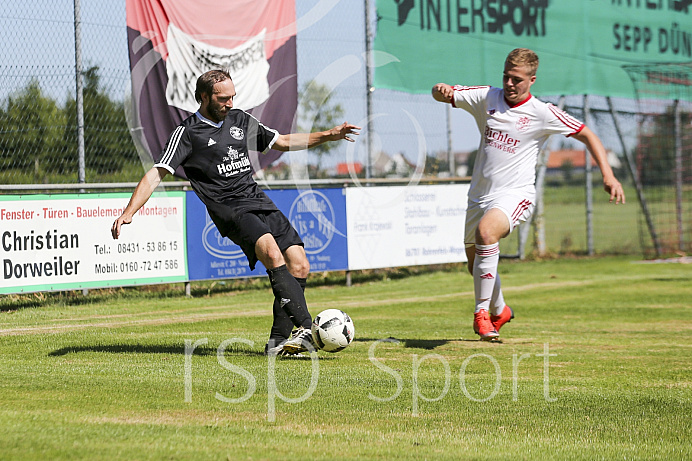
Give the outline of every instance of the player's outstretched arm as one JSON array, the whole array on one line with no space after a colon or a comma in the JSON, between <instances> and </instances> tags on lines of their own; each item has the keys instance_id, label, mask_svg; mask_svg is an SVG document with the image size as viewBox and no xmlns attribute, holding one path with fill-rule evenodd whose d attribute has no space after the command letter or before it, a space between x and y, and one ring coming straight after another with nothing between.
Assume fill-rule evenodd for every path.
<instances>
[{"instance_id":1,"label":"player's outstretched arm","mask_svg":"<svg viewBox=\"0 0 692 461\"><path fill-rule=\"evenodd\" d=\"M453 87L447 84L443 83L438 83L432 87L432 95L435 100L440 102L449 103L453 102L454 92Z\"/></svg>"},{"instance_id":2,"label":"player's outstretched arm","mask_svg":"<svg viewBox=\"0 0 692 461\"><path fill-rule=\"evenodd\" d=\"M616 178L610 166L607 161L607 154L603 145L597 135L585 125L582 130L572 137L583 143L584 143L602 172L603 178L604 190L610 194L610 202L623 203L626 201L624 191L621 184Z\"/></svg>"},{"instance_id":3,"label":"player's outstretched arm","mask_svg":"<svg viewBox=\"0 0 692 461\"><path fill-rule=\"evenodd\" d=\"M120 217L116 219L111 228L112 237L118 240L121 230L121 226L132 222L132 218L137 211L145 204L161 181L169 172L164 168L151 168L142 178L136 187L132 195L128 204Z\"/></svg>"},{"instance_id":4,"label":"player's outstretched arm","mask_svg":"<svg viewBox=\"0 0 692 461\"><path fill-rule=\"evenodd\" d=\"M344 123L329 130L310 133L296 133L281 135L279 137L272 147L273 148L280 151L292 151L308 149L315 146L322 144L329 141L345 140L351 142L355 141L350 135L359 135L360 127L344 122Z\"/></svg>"}]
</instances>

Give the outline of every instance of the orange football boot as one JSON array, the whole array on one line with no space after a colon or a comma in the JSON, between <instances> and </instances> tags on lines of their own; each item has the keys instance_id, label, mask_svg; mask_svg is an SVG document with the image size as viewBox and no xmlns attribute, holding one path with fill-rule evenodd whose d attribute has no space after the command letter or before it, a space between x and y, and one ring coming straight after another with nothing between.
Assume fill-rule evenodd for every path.
<instances>
[{"instance_id":1,"label":"orange football boot","mask_svg":"<svg viewBox=\"0 0 692 461\"><path fill-rule=\"evenodd\" d=\"M509 323L514 317L513 310L508 306L506 304L500 315L491 315L490 320L495 330L499 332L500 328L506 323Z\"/></svg>"},{"instance_id":2,"label":"orange football boot","mask_svg":"<svg viewBox=\"0 0 692 461\"><path fill-rule=\"evenodd\" d=\"M487 310L482 310L474 314L474 319L473 326L475 333L480 336L481 341L490 341L498 338L499 334L491 322L489 314Z\"/></svg>"}]
</instances>

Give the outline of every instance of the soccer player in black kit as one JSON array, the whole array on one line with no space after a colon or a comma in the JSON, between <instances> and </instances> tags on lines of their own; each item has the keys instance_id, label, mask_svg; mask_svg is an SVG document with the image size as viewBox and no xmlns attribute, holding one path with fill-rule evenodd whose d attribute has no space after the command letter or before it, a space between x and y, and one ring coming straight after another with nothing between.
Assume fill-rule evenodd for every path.
<instances>
[{"instance_id":1,"label":"soccer player in black kit","mask_svg":"<svg viewBox=\"0 0 692 461\"><path fill-rule=\"evenodd\" d=\"M264 152L271 148L281 151L304 150L329 141L341 140L354 141L349 135L357 135L360 127L345 123L326 131L307 133L281 134L265 126L245 111L233 108L233 101L236 91L230 75L225 70L210 70L197 79L195 98L200 104L199 110L181 123L171 134L161 157L138 183L127 206L120 217L113 223L111 231L114 239L119 237L122 225L131 223L134 215L146 202L163 178L181 165L193 189L205 205L219 232L240 246L253 270L258 260L266 267L274 296L273 323L265 352L270 355L294 355L307 350L306 344L312 344L310 327L312 320L303 294L310 267L301 238L284 215L254 181L248 150Z\"/></svg>"}]
</instances>

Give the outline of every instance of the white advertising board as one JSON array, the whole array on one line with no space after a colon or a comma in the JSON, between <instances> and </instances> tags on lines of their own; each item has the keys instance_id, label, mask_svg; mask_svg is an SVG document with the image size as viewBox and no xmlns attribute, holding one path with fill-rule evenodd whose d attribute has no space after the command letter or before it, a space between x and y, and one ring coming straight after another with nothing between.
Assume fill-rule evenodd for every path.
<instances>
[{"instance_id":1,"label":"white advertising board","mask_svg":"<svg viewBox=\"0 0 692 461\"><path fill-rule=\"evenodd\" d=\"M185 226L185 199L184 192L155 193L133 218L133 223L123 227L119 240L113 240L110 231L113 221L121 214L131 194L96 194L1 196L0 202L0 294L58 290L63 290L187 281Z\"/></svg>"},{"instance_id":2,"label":"white advertising board","mask_svg":"<svg viewBox=\"0 0 692 461\"><path fill-rule=\"evenodd\" d=\"M348 264L350 270L461 262L466 261L463 238L468 188L468 184L385 187L369 187L347 188L346 193L348 240Z\"/></svg>"}]
</instances>

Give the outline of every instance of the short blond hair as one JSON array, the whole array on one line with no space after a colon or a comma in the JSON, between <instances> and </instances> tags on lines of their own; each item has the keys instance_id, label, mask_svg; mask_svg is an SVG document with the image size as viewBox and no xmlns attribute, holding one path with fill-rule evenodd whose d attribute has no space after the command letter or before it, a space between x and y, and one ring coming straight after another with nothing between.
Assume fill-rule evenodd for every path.
<instances>
[{"instance_id":1,"label":"short blond hair","mask_svg":"<svg viewBox=\"0 0 692 461\"><path fill-rule=\"evenodd\" d=\"M509 53L505 62L513 66L526 66L529 71L529 75L534 76L539 65L539 58L535 52L526 48L516 48Z\"/></svg>"}]
</instances>

